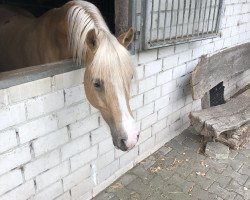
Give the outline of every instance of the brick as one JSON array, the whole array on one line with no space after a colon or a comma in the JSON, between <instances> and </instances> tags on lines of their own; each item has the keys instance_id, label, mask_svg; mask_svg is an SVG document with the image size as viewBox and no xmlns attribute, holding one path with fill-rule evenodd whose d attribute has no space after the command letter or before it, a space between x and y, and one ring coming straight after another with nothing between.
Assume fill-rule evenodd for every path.
<instances>
[{"instance_id":1,"label":"brick","mask_svg":"<svg viewBox=\"0 0 250 200\"><path fill-rule=\"evenodd\" d=\"M177 90L177 82L178 81L174 80L172 81L171 81L163 85L162 86L162 96L163 96L167 95L176 90Z\"/></svg>"},{"instance_id":2,"label":"brick","mask_svg":"<svg viewBox=\"0 0 250 200\"><path fill-rule=\"evenodd\" d=\"M28 199L35 194L35 192L34 181L32 180L30 181L25 183L11 191L0 197L1 199L2 200L24 200Z\"/></svg>"},{"instance_id":3,"label":"brick","mask_svg":"<svg viewBox=\"0 0 250 200\"><path fill-rule=\"evenodd\" d=\"M92 145L96 144L104 140L105 139L110 137L111 135L109 127L106 125L103 126L91 132L91 139Z\"/></svg>"},{"instance_id":4,"label":"brick","mask_svg":"<svg viewBox=\"0 0 250 200\"><path fill-rule=\"evenodd\" d=\"M172 80L173 74L173 70L171 69L169 70L167 70L158 74L157 79L157 86L162 85Z\"/></svg>"},{"instance_id":5,"label":"brick","mask_svg":"<svg viewBox=\"0 0 250 200\"><path fill-rule=\"evenodd\" d=\"M176 54L187 51L189 48L189 47L188 43L183 43L185 44L179 44L175 46L175 54Z\"/></svg>"},{"instance_id":6,"label":"brick","mask_svg":"<svg viewBox=\"0 0 250 200\"><path fill-rule=\"evenodd\" d=\"M30 150L28 145L24 145L26 146L20 147L4 154L0 155L0 175L5 173L17 167L26 163L31 160Z\"/></svg>"},{"instance_id":7,"label":"brick","mask_svg":"<svg viewBox=\"0 0 250 200\"><path fill-rule=\"evenodd\" d=\"M171 114L173 109L173 105L171 104L167 106L158 111L158 120L164 119L165 118Z\"/></svg>"},{"instance_id":8,"label":"brick","mask_svg":"<svg viewBox=\"0 0 250 200\"><path fill-rule=\"evenodd\" d=\"M26 83L12 87L11 87L8 89L9 93L9 98L11 103L13 103L28 99L45 94L51 92L51 78L44 78L46 79L42 79Z\"/></svg>"},{"instance_id":9,"label":"brick","mask_svg":"<svg viewBox=\"0 0 250 200\"><path fill-rule=\"evenodd\" d=\"M149 127L155 123L156 123L157 119L157 113L154 113L150 115L143 119L142 118L141 125L141 129L143 130Z\"/></svg>"},{"instance_id":10,"label":"brick","mask_svg":"<svg viewBox=\"0 0 250 200\"><path fill-rule=\"evenodd\" d=\"M170 94L170 102L174 102L178 100L179 100L179 99L184 97L184 93L183 88L180 88L175 91L171 93Z\"/></svg>"},{"instance_id":11,"label":"brick","mask_svg":"<svg viewBox=\"0 0 250 200\"><path fill-rule=\"evenodd\" d=\"M183 98L182 98L177 101L173 102L173 108L172 112L174 112L184 107L185 103L185 99Z\"/></svg>"},{"instance_id":12,"label":"brick","mask_svg":"<svg viewBox=\"0 0 250 200\"><path fill-rule=\"evenodd\" d=\"M152 127L152 135L156 134L157 133L165 128L166 128L167 124L166 119L161 120L157 121L157 123L155 123Z\"/></svg>"},{"instance_id":13,"label":"brick","mask_svg":"<svg viewBox=\"0 0 250 200\"><path fill-rule=\"evenodd\" d=\"M81 168L76 171L73 172L69 175L63 178L63 185L64 191L66 191L70 189L74 186L81 182L91 175L91 170L90 165L87 165Z\"/></svg>"},{"instance_id":14,"label":"brick","mask_svg":"<svg viewBox=\"0 0 250 200\"><path fill-rule=\"evenodd\" d=\"M186 73L191 73L195 68L198 63L199 60L197 59L195 60L193 60L187 63L186 68Z\"/></svg>"},{"instance_id":15,"label":"brick","mask_svg":"<svg viewBox=\"0 0 250 200\"><path fill-rule=\"evenodd\" d=\"M154 147L155 137L152 137L150 138L141 144L139 146L139 154L141 154L150 150Z\"/></svg>"},{"instance_id":16,"label":"brick","mask_svg":"<svg viewBox=\"0 0 250 200\"><path fill-rule=\"evenodd\" d=\"M25 106L24 103L20 103L7 107L3 107L5 108L0 109L0 130L2 130L6 128L10 127L14 125L16 125L26 120Z\"/></svg>"},{"instance_id":17,"label":"brick","mask_svg":"<svg viewBox=\"0 0 250 200\"><path fill-rule=\"evenodd\" d=\"M139 80L143 78L144 78L144 65L138 65L140 66L136 66L135 70L136 68L136 74L135 75L137 80Z\"/></svg>"},{"instance_id":18,"label":"brick","mask_svg":"<svg viewBox=\"0 0 250 200\"><path fill-rule=\"evenodd\" d=\"M84 86L83 84L76 86L72 88L69 88L64 90L65 92L65 104L67 105L71 105L75 103L79 102L86 99L85 91Z\"/></svg>"},{"instance_id":19,"label":"brick","mask_svg":"<svg viewBox=\"0 0 250 200\"><path fill-rule=\"evenodd\" d=\"M92 189L95 185L92 179L90 178L87 179L83 181L79 184L76 186L75 186L71 189L71 193L72 199L80 199L84 200L88 198L86 197L89 196L90 195L85 193L91 192L89 193L91 194ZM91 198L93 196L90 196L90 200ZM88 195L86 196L84 195Z\"/></svg>"},{"instance_id":20,"label":"brick","mask_svg":"<svg viewBox=\"0 0 250 200\"><path fill-rule=\"evenodd\" d=\"M77 121L78 120L82 119L89 115L90 111L89 103L87 102L86 102L70 107L68 107L65 109L57 113L58 120L58 124L59 128L60 128L73 123Z\"/></svg>"},{"instance_id":21,"label":"brick","mask_svg":"<svg viewBox=\"0 0 250 200\"><path fill-rule=\"evenodd\" d=\"M70 199L70 195L69 191L60 196L55 199L56 200L69 200Z\"/></svg>"},{"instance_id":22,"label":"brick","mask_svg":"<svg viewBox=\"0 0 250 200\"><path fill-rule=\"evenodd\" d=\"M203 47L201 46L199 47L198 47L194 49L193 50L192 58L195 59L196 59L202 56L203 54L204 56Z\"/></svg>"},{"instance_id":23,"label":"brick","mask_svg":"<svg viewBox=\"0 0 250 200\"><path fill-rule=\"evenodd\" d=\"M34 98L31 99L26 102L27 111L27 115L28 119L30 119L46 114L59 109L63 107L64 105L64 95L62 90L56 92L47 94L43 96L41 96Z\"/></svg>"},{"instance_id":24,"label":"brick","mask_svg":"<svg viewBox=\"0 0 250 200\"><path fill-rule=\"evenodd\" d=\"M98 144L99 146L99 155L101 155L111 150L112 149L114 149L113 142L111 137L108 138L102 141Z\"/></svg>"},{"instance_id":25,"label":"brick","mask_svg":"<svg viewBox=\"0 0 250 200\"><path fill-rule=\"evenodd\" d=\"M180 65L182 66L175 67L173 70L173 79L179 78L180 77L186 74L186 65Z\"/></svg>"},{"instance_id":26,"label":"brick","mask_svg":"<svg viewBox=\"0 0 250 200\"><path fill-rule=\"evenodd\" d=\"M90 136L91 135L87 134L70 142L61 147L62 159L63 160L65 160L80 152L81 152L86 149L90 147L91 143L90 142Z\"/></svg>"},{"instance_id":27,"label":"brick","mask_svg":"<svg viewBox=\"0 0 250 200\"><path fill-rule=\"evenodd\" d=\"M134 97L129 100L130 104L129 102L131 110L135 110L143 106L143 95L141 94L142 95L138 95Z\"/></svg>"},{"instance_id":28,"label":"brick","mask_svg":"<svg viewBox=\"0 0 250 200\"><path fill-rule=\"evenodd\" d=\"M79 85L83 83L83 78L85 69L80 69L76 70L61 74L53 76L52 84L53 90L58 90L62 89L69 88Z\"/></svg>"},{"instance_id":29,"label":"brick","mask_svg":"<svg viewBox=\"0 0 250 200\"><path fill-rule=\"evenodd\" d=\"M21 170L14 170L10 172L9 173L4 175L0 177L0 195L4 194L6 192L11 190L17 186L23 183L22 177Z\"/></svg>"},{"instance_id":30,"label":"brick","mask_svg":"<svg viewBox=\"0 0 250 200\"><path fill-rule=\"evenodd\" d=\"M179 59L178 64L182 64L186 62L191 60L192 52L192 50L189 50L185 52L179 54Z\"/></svg>"},{"instance_id":31,"label":"brick","mask_svg":"<svg viewBox=\"0 0 250 200\"><path fill-rule=\"evenodd\" d=\"M157 87L145 93L144 94L144 104L146 104L151 103L151 102L156 100L157 99L161 96L161 87Z\"/></svg>"},{"instance_id":32,"label":"brick","mask_svg":"<svg viewBox=\"0 0 250 200\"><path fill-rule=\"evenodd\" d=\"M159 143L163 143L161 142L172 139L170 136L170 134L169 127L166 128L155 134L155 144Z\"/></svg>"},{"instance_id":33,"label":"brick","mask_svg":"<svg viewBox=\"0 0 250 200\"><path fill-rule=\"evenodd\" d=\"M141 131L140 134L139 140L138 141L136 145L137 145L137 146L145 141L152 136L152 128L150 127L146 129Z\"/></svg>"},{"instance_id":34,"label":"brick","mask_svg":"<svg viewBox=\"0 0 250 200\"><path fill-rule=\"evenodd\" d=\"M114 180L116 176L114 175L115 173L119 168L119 160L116 160L104 168L99 171L98 174L98 182L100 186L102 182L111 179L114 181ZM108 182L110 183L109 180ZM108 186L107 184L106 187Z\"/></svg>"},{"instance_id":35,"label":"brick","mask_svg":"<svg viewBox=\"0 0 250 200\"><path fill-rule=\"evenodd\" d=\"M234 14L233 13L234 6L232 5L227 5L225 8L225 10L224 15L227 16Z\"/></svg>"},{"instance_id":36,"label":"brick","mask_svg":"<svg viewBox=\"0 0 250 200\"><path fill-rule=\"evenodd\" d=\"M112 149L112 150L98 157L98 159L94 162L97 168L97 170L101 169L105 167L114 161L115 158L114 153L114 149Z\"/></svg>"},{"instance_id":37,"label":"brick","mask_svg":"<svg viewBox=\"0 0 250 200\"><path fill-rule=\"evenodd\" d=\"M139 52L139 57L138 64L146 63L152 61L153 61L157 59L157 50L155 49L153 50L149 50L141 52Z\"/></svg>"},{"instance_id":38,"label":"brick","mask_svg":"<svg viewBox=\"0 0 250 200\"><path fill-rule=\"evenodd\" d=\"M69 139L68 135L67 128L65 127L50 134L43 137L39 138L33 142L33 146L35 155L36 157L41 155L47 153L47 152L57 148L62 145L66 143Z\"/></svg>"},{"instance_id":39,"label":"brick","mask_svg":"<svg viewBox=\"0 0 250 200\"><path fill-rule=\"evenodd\" d=\"M131 162L136 158L137 155L138 157L138 147L134 147L134 148L122 156L120 158L120 167L124 167Z\"/></svg>"},{"instance_id":40,"label":"brick","mask_svg":"<svg viewBox=\"0 0 250 200\"><path fill-rule=\"evenodd\" d=\"M179 57L178 55L174 55L170 56L166 58L164 58L163 63L163 68L164 70L173 68L173 67L177 66Z\"/></svg>"},{"instance_id":41,"label":"brick","mask_svg":"<svg viewBox=\"0 0 250 200\"><path fill-rule=\"evenodd\" d=\"M143 107L139 109L138 108L137 115L137 120L139 120L146 117L147 116L153 113L154 109L154 104L153 102L149 104L144 106L145 107Z\"/></svg>"},{"instance_id":42,"label":"brick","mask_svg":"<svg viewBox=\"0 0 250 200\"><path fill-rule=\"evenodd\" d=\"M0 109L7 106L9 103L7 90L0 90Z\"/></svg>"},{"instance_id":43,"label":"brick","mask_svg":"<svg viewBox=\"0 0 250 200\"><path fill-rule=\"evenodd\" d=\"M169 105L170 101L170 95L165 95L167 96L164 96L159 99L155 101L155 111L157 111Z\"/></svg>"},{"instance_id":44,"label":"brick","mask_svg":"<svg viewBox=\"0 0 250 200\"><path fill-rule=\"evenodd\" d=\"M53 115L49 115L29 122L25 124L20 126L17 128L20 139L20 143L22 144L27 142L44 135L53 131L57 130L57 120L55 116Z\"/></svg>"},{"instance_id":45,"label":"brick","mask_svg":"<svg viewBox=\"0 0 250 200\"><path fill-rule=\"evenodd\" d=\"M16 134L15 130L10 130L6 131L0 132L0 154L16 146L17 146L17 141Z\"/></svg>"},{"instance_id":46,"label":"brick","mask_svg":"<svg viewBox=\"0 0 250 200\"><path fill-rule=\"evenodd\" d=\"M145 79L139 82L139 93L143 93L154 88L156 85L156 76L152 76L150 77Z\"/></svg>"},{"instance_id":47,"label":"brick","mask_svg":"<svg viewBox=\"0 0 250 200\"><path fill-rule=\"evenodd\" d=\"M137 82L132 80L131 82L130 91L130 96L132 97L137 95L138 93L138 86Z\"/></svg>"},{"instance_id":48,"label":"brick","mask_svg":"<svg viewBox=\"0 0 250 200\"><path fill-rule=\"evenodd\" d=\"M174 54L174 46L167 46L169 47L165 47L159 48L159 50L158 57L161 58L167 57L168 56Z\"/></svg>"},{"instance_id":49,"label":"brick","mask_svg":"<svg viewBox=\"0 0 250 200\"><path fill-rule=\"evenodd\" d=\"M74 156L70 159L71 165L71 169L74 170L78 169L80 167L85 165L89 162L97 158L98 151L97 146L97 145L90 148L85 151L78 154Z\"/></svg>"},{"instance_id":50,"label":"brick","mask_svg":"<svg viewBox=\"0 0 250 200\"><path fill-rule=\"evenodd\" d=\"M153 62L152 62L145 65L145 77L148 77L155 74L159 73L162 69L162 60L158 60Z\"/></svg>"},{"instance_id":51,"label":"brick","mask_svg":"<svg viewBox=\"0 0 250 200\"><path fill-rule=\"evenodd\" d=\"M47 171L36 177L36 182L38 192L39 191L48 186L56 182L64 177L69 174L69 162L67 161Z\"/></svg>"},{"instance_id":52,"label":"brick","mask_svg":"<svg viewBox=\"0 0 250 200\"><path fill-rule=\"evenodd\" d=\"M94 130L99 127L99 114L97 114L90 116L85 119L70 125L71 135L72 138L76 138L85 134L93 130Z\"/></svg>"},{"instance_id":53,"label":"brick","mask_svg":"<svg viewBox=\"0 0 250 200\"><path fill-rule=\"evenodd\" d=\"M24 171L25 179L28 180L45 171L59 164L60 160L59 152L60 151L56 150L52 152L43 156L36 160L32 162L25 165L24 167Z\"/></svg>"},{"instance_id":54,"label":"brick","mask_svg":"<svg viewBox=\"0 0 250 200\"><path fill-rule=\"evenodd\" d=\"M63 192L63 188L61 183L60 181L56 183L47 188L40 193L36 194L36 197L35 195L34 200L38 200L53 199L58 196L62 194Z\"/></svg>"},{"instance_id":55,"label":"brick","mask_svg":"<svg viewBox=\"0 0 250 200\"><path fill-rule=\"evenodd\" d=\"M214 44L214 51L217 51L223 48L223 45L224 41L222 40L218 40L220 41L216 41Z\"/></svg>"}]
</instances>

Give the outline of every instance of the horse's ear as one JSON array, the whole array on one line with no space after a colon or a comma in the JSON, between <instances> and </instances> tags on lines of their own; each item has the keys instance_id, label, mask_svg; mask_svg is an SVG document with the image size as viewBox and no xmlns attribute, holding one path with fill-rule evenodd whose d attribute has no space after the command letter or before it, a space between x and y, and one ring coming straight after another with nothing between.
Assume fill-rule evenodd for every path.
<instances>
[{"instance_id":1,"label":"horse's ear","mask_svg":"<svg viewBox=\"0 0 250 200\"><path fill-rule=\"evenodd\" d=\"M98 47L98 42L96 33L95 29L91 29L87 34L86 39L86 43L91 51L94 53L95 53Z\"/></svg>"},{"instance_id":2,"label":"horse's ear","mask_svg":"<svg viewBox=\"0 0 250 200\"><path fill-rule=\"evenodd\" d=\"M120 35L117 39L120 43L122 45L127 48L133 40L134 36L134 32L132 28L132 26L128 31Z\"/></svg>"}]
</instances>

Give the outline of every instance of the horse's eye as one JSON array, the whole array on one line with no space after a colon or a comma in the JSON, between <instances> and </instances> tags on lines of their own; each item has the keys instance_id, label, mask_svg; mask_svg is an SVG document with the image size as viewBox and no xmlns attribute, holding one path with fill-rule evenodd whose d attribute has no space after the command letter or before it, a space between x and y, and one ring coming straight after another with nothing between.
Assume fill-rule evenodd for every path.
<instances>
[{"instance_id":1,"label":"horse's eye","mask_svg":"<svg viewBox=\"0 0 250 200\"><path fill-rule=\"evenodd\" d=\"M93 82L94 89L95 87L97 90L101 90L102 86L102 81L98 79L94 79Z\"/></svg>"}]
</instances>

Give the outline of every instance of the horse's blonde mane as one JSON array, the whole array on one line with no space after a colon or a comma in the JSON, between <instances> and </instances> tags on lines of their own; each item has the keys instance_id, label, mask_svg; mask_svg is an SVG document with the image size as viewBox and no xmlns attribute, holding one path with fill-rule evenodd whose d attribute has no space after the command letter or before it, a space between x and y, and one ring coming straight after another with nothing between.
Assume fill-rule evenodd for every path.
<instances>
[{"instance_id":1,"label":"horse's blonde mane","mask_svg":"<svg viewBox=\"0 0 250 200\"><path fill-rule=\"evenodd\" d=\"M95 29L97 36L98 41L99 39L99 45L94 57L91 65L92 69L92 75L93 77L101 79L107 83L112 81L117 83L119 87L125 86L126 91L132 76L134 74L134 70L129 53L118 41L110 32L99 10L92 4L88 2L84 1L73 1L76 3L68 10L69 36L69 44L73 54L73 58L78 64L82 64L84 56L86 55L87 48L86 39L87 34L90 30Z\"/></svg>"}]
</instances>

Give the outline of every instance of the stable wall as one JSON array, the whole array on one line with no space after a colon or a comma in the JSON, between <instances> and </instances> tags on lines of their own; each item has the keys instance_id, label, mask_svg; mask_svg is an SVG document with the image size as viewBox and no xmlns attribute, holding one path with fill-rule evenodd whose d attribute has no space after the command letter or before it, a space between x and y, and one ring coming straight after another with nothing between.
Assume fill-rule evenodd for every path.
<instances>
[{"instance_id":1,"label":"stable wall","mask_svg":"<svg viewBox=\"0 0 250 200\"><path fill-rule=\"evenodd\" d=\"M206 54L210 55L231 47L250 41L250 3L245 0L225 0L224 4L220 29L221 37L174 46L166 47L140 52L132 57L135 63L138 77L138 84L133 84L130 103L141 134L138 144L130 151L126 153L115 149L107 126L97 110L92 107L86 99L83 86L83 79L84 69L80 69L6 88L0 90L0 200L21 199L61 199L90 199L139 162L151 154L190 125L188 115L191 110L201 109L201 102L192 100L189 84L191 73L201 56ZM249 71L236 76L224 84L226 94L232 93L244 85L249 84L250 74ZM138 1L137 18L140 19L140 1Z\"/></svg>"}]
</instances>

